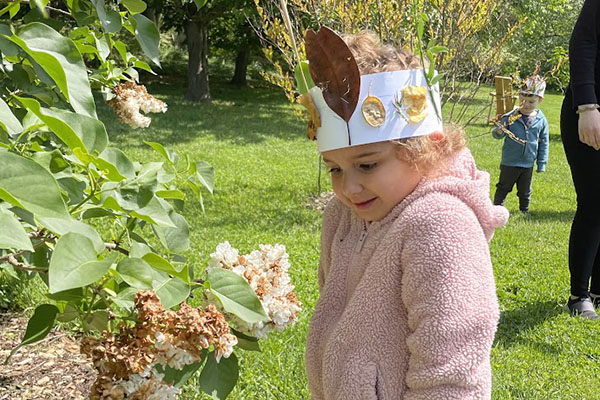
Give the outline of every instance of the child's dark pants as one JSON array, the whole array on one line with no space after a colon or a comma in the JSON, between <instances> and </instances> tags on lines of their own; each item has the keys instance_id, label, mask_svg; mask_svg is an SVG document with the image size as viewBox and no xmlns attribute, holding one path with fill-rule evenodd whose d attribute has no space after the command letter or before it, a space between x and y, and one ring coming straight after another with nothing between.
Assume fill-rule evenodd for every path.
<instances>
[{"instance_id":1,"label":"child's dark pants","mask_svg":"<svg viewBox=\"0 0 600 400\"><path fill-rule=\"evenodd\" d=\"M528 168L502 165L500 165L500 174L499 181L496 185L496 190L494 198L494 205L503 205L507 195L512 191L515 182L517 186L517 195L519 199L519 207L520 211L528 212L532 191L531 182L532 184L533 167Z\"/></svg>"}]
</instances>

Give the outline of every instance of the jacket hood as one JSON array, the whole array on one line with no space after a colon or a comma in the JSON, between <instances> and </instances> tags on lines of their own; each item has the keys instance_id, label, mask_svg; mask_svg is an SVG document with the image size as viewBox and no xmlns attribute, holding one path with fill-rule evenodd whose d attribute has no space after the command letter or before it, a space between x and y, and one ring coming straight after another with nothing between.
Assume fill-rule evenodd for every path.
<instances>
[{"instance_id":1,"label":"jacket hood","mask_svg":"<svg viewBox=\"0 0 600 400\"><path fill-rule=\"evenodd\" d=\"M504 206L494 206L489 198L490 182L489 174L484 171L478 170L474 160L469 150L465 148L448 160L441 175L431 178L424 178L403 203L409 203L425 196L429 193L445 193L457 197L473 210L482 228L487 240L491 240L495 228L503 226L508 221L509 213Z\"/></svg>"}]
</instances>

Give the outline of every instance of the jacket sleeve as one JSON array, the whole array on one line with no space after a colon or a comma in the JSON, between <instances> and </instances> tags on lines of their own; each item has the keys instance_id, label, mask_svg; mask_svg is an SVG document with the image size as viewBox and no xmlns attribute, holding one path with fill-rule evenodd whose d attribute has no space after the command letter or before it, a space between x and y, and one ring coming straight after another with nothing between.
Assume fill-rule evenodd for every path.
<instances>
[{"instance_id":1,"label":"jacket sleeve","mask_svg":"<svg viewBox=\"0 0 600 400\"><path fill-rule=\"evenodd\" d=\"M549 128L547 120L544 117L544 124L539 136L538 149L536 161L537 163L537 171L541 172L545 171L548 159L549 147Z\"/></svg>"},{"instance_id":2,"label":"jacket sleeve","mask_svg":"<svg viewBox=\"0 0 600 400\"><path fill-rule=\"evenodd\" d=\"M600 4L599 0L585 0L581 11L574 28L569 45L570 83L575 105L598 103L595 92L595 75L598 44L597 45Z\"/></svg>"},{"instance_id":3,"label":"jacket sleeve","mask_svg":"<svg viewBox=\"0 0 600 400\"><path fill-rule=\"evenodd\" d=\"M491 397L491 378L490 353L499 315L493 273L487 241L476 217L472 210L457 198L449 199L440 197L421 209L410 225L412 239L403 248L401 262L403 267L402 290L402 299L407 310L410 333L407 340L409 352L409 367L406 378L407 390L404 400L449 399L478 400Z\"/></svg>"},{"instance_id":4,"label":"jacket sleeve","mask_svg":"<svg viewBox=\"0 0 600 400\"><path fill-rule=\"evenodd\" d=\"M495 125L493 129L492 130L492 136L497 139L501 139L505 137L506 133L496 125ZM503 125L507 125L508 118L504 115L499 122L498 124Z\"/></svg>"}]
</instances>

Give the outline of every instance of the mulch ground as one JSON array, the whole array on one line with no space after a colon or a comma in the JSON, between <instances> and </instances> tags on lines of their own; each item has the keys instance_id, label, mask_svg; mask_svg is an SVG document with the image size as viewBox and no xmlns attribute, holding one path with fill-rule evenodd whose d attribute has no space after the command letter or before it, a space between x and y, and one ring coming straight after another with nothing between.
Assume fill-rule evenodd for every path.
<instances>
[{"instance_id":1,"label":"mulch ground","mask_svg":"<svg viewBox=\"0 0 600 400\"><path fill-rule=\"evenodd\" d=\"M79 353L79 346L77 342L63 332L54 330L43 340L32 345L23 347L16 352L7 366L3 364L11 349L19 344L27 326L27 319L18 314L0 314L0 400L82 400L87 399L90 388L96 377L96 373L89 359L85 356Z\"/></svg>"}]
</instances>

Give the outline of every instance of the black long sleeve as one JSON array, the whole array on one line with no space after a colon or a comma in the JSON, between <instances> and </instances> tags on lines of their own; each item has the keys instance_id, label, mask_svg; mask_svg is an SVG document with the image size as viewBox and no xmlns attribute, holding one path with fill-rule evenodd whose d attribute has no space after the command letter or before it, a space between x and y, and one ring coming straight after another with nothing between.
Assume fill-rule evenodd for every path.
<instances>
[{"instance_id":1,"label":"black long sleeve","mask_svg":"<svg viewBox=\"0 0 600 400\"><path fill-rule=\"evenodd\" d=\"M600 8L600 0L585 0L571 37L569 47L570 69L570 84L573 95L573 105L577 106L581 104L590 104L597 103L600 80L600 64L597 59L600 54L600 42L598 39L600 35L600 20L599 16Z\"/></svg>"}]
</instances>

